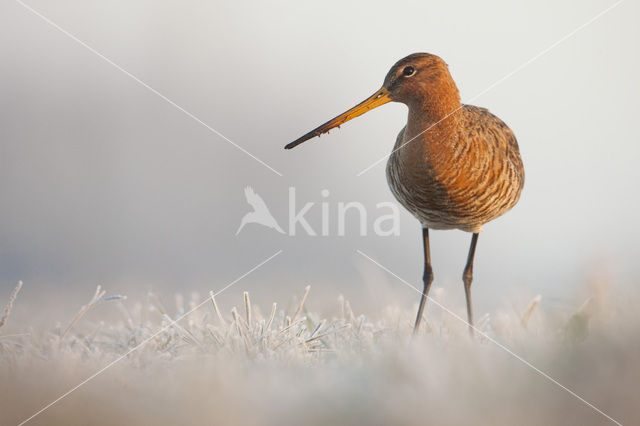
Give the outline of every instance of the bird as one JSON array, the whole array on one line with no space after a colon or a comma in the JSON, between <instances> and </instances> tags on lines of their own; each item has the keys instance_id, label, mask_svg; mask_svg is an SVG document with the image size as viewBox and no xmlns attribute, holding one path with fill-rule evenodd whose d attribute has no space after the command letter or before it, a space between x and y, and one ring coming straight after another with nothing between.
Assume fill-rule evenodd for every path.
<instances>
[{"instance_id":1,"label":"bird","mask_svg":"<svg viewBox=\"0 0 640 426\"><path fill-rule=\"evenodd\" d=\"M462 277L465 292L468 330L473 337L474 331L471 292L474 260L479 233L483 230L483 225L499 217L515 206L519 199L524 185L524 167L514 132L500 119L484 108L461 103L459 91L444 60L436 55L428 53L414 53L396 62L385 77L382 87L371 96L355 106L286 145L284 149L291 149L312 138L320 135L388 102L400 102L408 107L407 122L398 135L386 167L387 182L394 197L421 223L424 260L423 289L413 330L414 334L418 333L430 288L434 278L430 255L429 230L461 230L472 234L467 258Z\"/></svg>"},{"instance_id":2,"label":"bird","mask_svg":"<svg viewBox=\"0 0 640 426\"><path fill-rule=\"evenodd\" d=\"M247 223L257 223L273 229L284 235L284 232L271 213L263 199L250 186L246 186L244 191L247 202L254 210L244 215L242 219L239 227L236 233L237 236Z\"/></svg>"}]
</instances>

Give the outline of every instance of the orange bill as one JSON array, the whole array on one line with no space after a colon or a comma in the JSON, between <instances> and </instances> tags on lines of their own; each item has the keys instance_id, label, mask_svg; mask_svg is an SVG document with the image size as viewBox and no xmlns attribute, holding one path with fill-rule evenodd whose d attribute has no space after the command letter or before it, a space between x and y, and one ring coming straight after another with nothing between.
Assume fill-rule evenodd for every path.
<instances>
[{"instance_id":1,"label":"orange bill","mask_svg":"<svg viewBox=\"0 0 640 426\"><path fill-rule=\"evenodd\" d=\"M391 101L388 90L383 87L373 95L349 110L327 122L285 146L285 149L290 149L312 138L323 134L336 127L338 127L352 119L380 106Z\"/></svg>"}]
</instances>

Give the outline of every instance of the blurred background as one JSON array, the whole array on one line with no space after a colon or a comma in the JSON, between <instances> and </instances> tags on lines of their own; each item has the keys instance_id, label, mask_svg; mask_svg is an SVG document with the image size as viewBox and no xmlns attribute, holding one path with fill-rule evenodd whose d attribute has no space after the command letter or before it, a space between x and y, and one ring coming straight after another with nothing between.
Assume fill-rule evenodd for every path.
<instances>
[{"instance_id":1,"label":"blurred background","mask_svg":"<svg viewBox=\"0 0 640 426\"><path fill-rule=\"evenodd\" d=\"M296 187L297 204L316 203L305 217L318 232L321 222L320 202L329 202L331 227L337 223L337 202L359 201L368 208L370 231L378 203L394 201L385 181L385 159L360 176L360 172L388 154L407 117L405 105L387 105L293 151L283 151L283 145L374 93L393 62L413 52L433 52L445 59L465 101L477 95L615 2L590 0L577 3L506 1L466 2L307 2L59 1L28 0L30 6L281 173L276 174L16 2L3 2L0 7L0 299L5 300L18 279L25 282L15 314L48 303L36 316L46 317L59 306L51 301L88 299L98 283L112 294L187 293L220 289L277 251L284 252L228 290L222 300L249 289L255 302L271 302L312 285L314 310L343 293L360 312L378 311L390 303L417 304L416 293L355 252L360 250L420 288L422 253L419 223L401 209L400 236L360 236L358 218L349 216L346 236L283 235L259 225L248 225L236 236L241 217L250 210L242 190L249 184L261 195L282 227L288 227L288 187ZM526 167L526 185L516 209L486 226L479 240L473 289L477 314L492 310L515 292L533 297L540 292L547 306L562 305L570 293L598 273L620 286L637 285L638 199L640 136L636 122L640 104L640 52L631 41L640 39L638 2L623 3L473 101L502 118L515 131ZM435 231L431 242L436 283L464 300L461 277L471 235L458 231Z\"/></svg>"}]
</instances>

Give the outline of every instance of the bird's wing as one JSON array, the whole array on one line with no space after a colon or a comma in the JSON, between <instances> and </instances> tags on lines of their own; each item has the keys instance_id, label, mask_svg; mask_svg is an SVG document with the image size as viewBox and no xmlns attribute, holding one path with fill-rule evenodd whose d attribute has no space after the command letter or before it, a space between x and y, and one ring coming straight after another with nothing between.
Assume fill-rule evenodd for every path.
<instances>
[{"instance_id":1,"label":"bird's wing","mask_svg":"<svg viewBox=\"0 0 640 426\"><path fill-rule=\"evenodd\" d=\"M520 191L524 183L524 170L518 144L515 136L512 130L500 119L491 113L488 109L469 105L464 105L464 111L467 115L468 119L474 123L481 123L475 125L475 131L472 138L483 143L487 146L487 151L507 160L512 167L514 172L517 176L516 180ZM502 164L499 160L486 163L497 165ZM499 170L495 173L499 176Z\"/></svg>"},{"instance_id":2,"label":"bird's wing","mask_svg":"<svg viewBox=\"0 0 640 426\"><path fill-rule=\"evenodd\" d=\"M245 196L248 203L253 207L255 211L264 210L269 211L263 199L248 185L245 189Z\"/></svg>"}]
</instances>

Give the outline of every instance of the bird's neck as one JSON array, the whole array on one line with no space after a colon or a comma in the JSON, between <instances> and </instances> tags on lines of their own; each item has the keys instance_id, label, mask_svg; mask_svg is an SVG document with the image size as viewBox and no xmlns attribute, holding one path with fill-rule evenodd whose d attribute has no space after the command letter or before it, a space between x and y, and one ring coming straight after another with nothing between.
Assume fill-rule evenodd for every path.
<instances>
[{"instance_id":1,"label":"bird's neck","mask_svg":"<svg viewBox=\"0 0 640 426\"><path fill-rule=\"evenodd\" d=\"M443 83L437 90L430 90L422 96L417 97L408 104L409 110L409 114L407 128L408 135L413 136L426 132L445 134L455 130L457 126L462 107L458 90L453 81Z\"/></svg>"}]
</instances>

